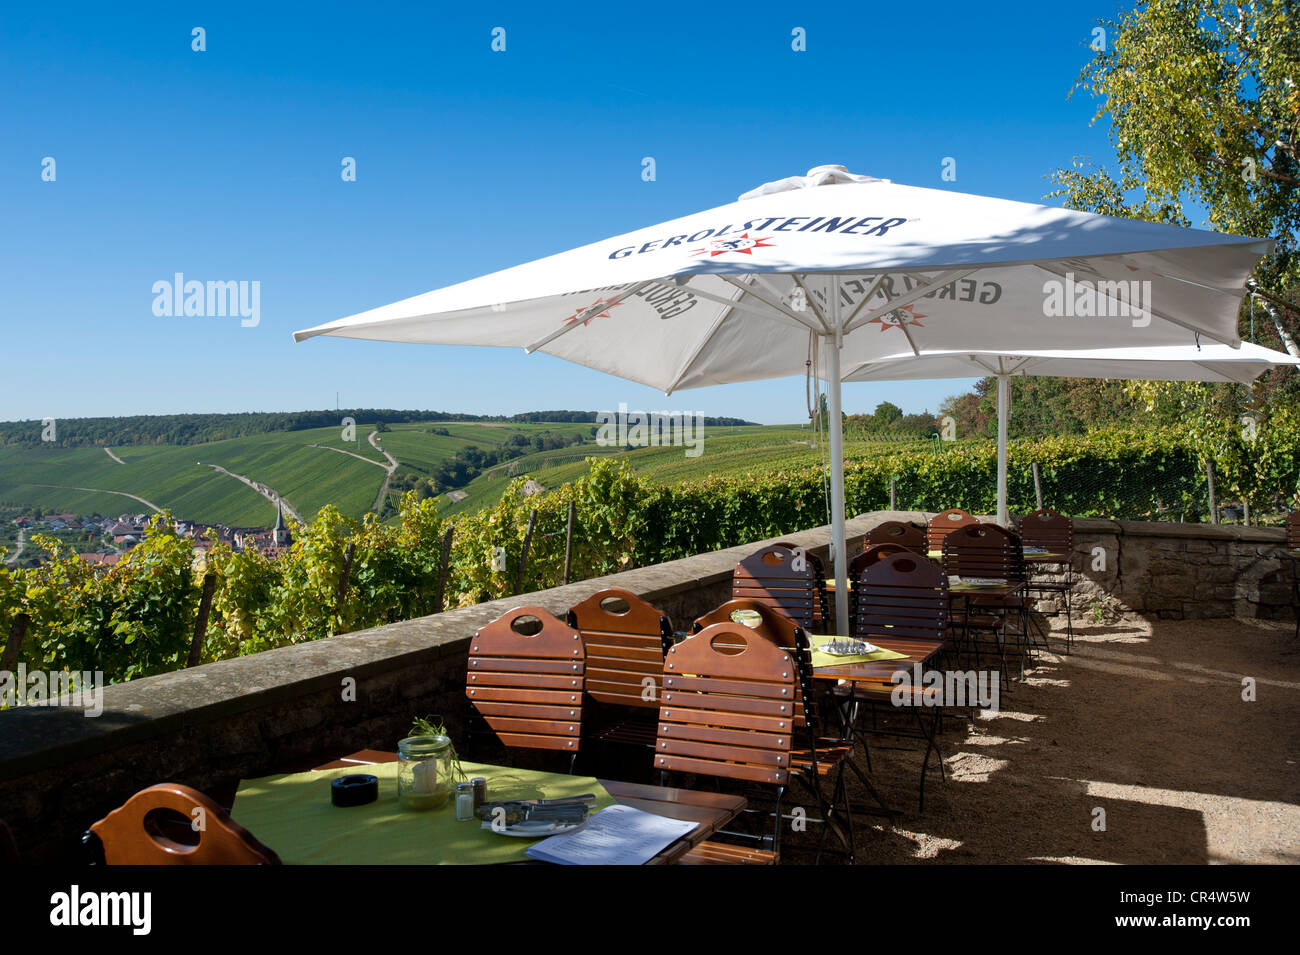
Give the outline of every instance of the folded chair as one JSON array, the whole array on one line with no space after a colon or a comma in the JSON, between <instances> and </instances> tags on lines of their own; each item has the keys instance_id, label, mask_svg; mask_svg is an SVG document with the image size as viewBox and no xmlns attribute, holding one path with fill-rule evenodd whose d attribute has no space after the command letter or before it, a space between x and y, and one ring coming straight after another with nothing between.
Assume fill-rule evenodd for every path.
<instances>
[{"instance_id":1,"label":"folded chair","mask_svg":"<svg viewBox=\"0 0 1300 955\"><path fill-rule=\"evenodd\" d=\"M855 850L853 823L844 776L845 767L851 768L861 777L860 771L851 762L852 744L844 739L843 734L831 735L821 716L814 682L810 643L804 630L788 618L754 600L737 599L727 602L699 618L693 623L693 632L698 633L714 624L733 624L732 615L738 611L748 611L759 614L758 626L748 628L791 655L796 661L798 680L796 688L794 722L797 743L791 751L791 766L796 778L814 798L820 817L814 821L826 824L817 848L818 856L823 850L827 833L833 831L841 843L848 861L852 864ZM822 787L822 780L830 780L831 797L827 798Z\"/></svg>"},{"instance_id":2,"label":"folded chair","mask_svg":"<svg viewBox=\"0 0 1300 955\"><path fill-rule=\"evenodd\" d=\"M509 751L525 749L569 752L569 772L573 772L582 734L585 651L580 633L539 607L525 606L513 609L477 631L470 642L466 691L469 708L467 750L485 725Z\"/></svg>"},{"instance_id":3,"label":"folded chair","mask_svg":"<svg viewBox=\"0 0 1300 955\"><path fill-rule=\"evenodd\" d=\"M654 761L662 785L667 785L669 772L677 771L739 781L772 801L772 810L746 809L746 813L771 815L771 834L725 833L748 840L766 861L778 862L783 821L781 807L791 773L797 668L791 655L740 623L719 623L706 628L669 650L663 670L664 684Z\"/></svg>"},{"instance_id":4,"label":"folded chair","mask_svg":"<svg viewBox=\"0 0 1300 955\"><path fill-rule=\"evenodd\" d=\"M584 688L590 708L586 714L587 736L602 742L654 747L664 659L673 642L673 629L668 616L629 591L611 588L597 592L567 611L567 624L581 634L585 650Z\"/></svg>"},{"instance_id":5,"label":"folded chair","mask_svg":"<svg viewBox=\"0 0 1300 955\"><path fill-rule=\"evenodd\" d=\"M171 782L150 787L134 795L121 807L90 826L83 839L95 861L111 865L280 865L279 856L236 822L212 799L187 786ZM203 826L196 830L195 826L201 818Z\"/></svg>"},{"instance_id":6,"label":"folded chair","mask_svg":"<svg viewBox=\"0 0 1300 955\"><path fill-rule=\"evenodd\" d=\"M1057 563L1064 569L1065 581L1047 579L1041 575L1031 575L1026 590L1030 598L1057 596L1064 605L1067 622L1067 653L1072 647L1073 638L1071 598L1073 582L1073 554L1074 544L1072 519L1046 508L1034 512L1024 517L1018 527L1023 548L1040 548L1049 553L1065 555L1063 559Z\"/></svg>"}]
</instances>

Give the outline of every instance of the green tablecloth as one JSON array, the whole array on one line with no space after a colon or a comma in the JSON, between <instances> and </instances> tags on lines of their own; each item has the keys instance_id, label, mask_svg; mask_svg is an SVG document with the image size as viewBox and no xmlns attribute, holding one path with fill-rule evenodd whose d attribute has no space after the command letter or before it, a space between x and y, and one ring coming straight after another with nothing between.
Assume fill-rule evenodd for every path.
<instances>
[{"instance_id":1,"label":"green tablecloth","mask_svg":"<svg viewBox=\"0 0 1300 955\"><path fill-rule=\"evenodd\" d=\"M284 864L484 864L526 861L525 850L537 840L507 836L481 829L479 821L460 822L455 819L454 796L440 810L414 811L401 810L397 801L397 762L249 779L240 783L231 817L279 855ZM512 798L550 798L595 793L599 810L616 802L594 778L556 774L462 762L467 775L487 777L489 800ZM373 804L339 809L331 804L330 783L336 777L358 773L372 774L379 779L379 797Z\"/></svg>"},{"instance_id":2,"label":"green tablecloth","mask_svg":"<svg viewBox=\"0 0 1300 955\"><path fill-rule=\"evenodd\" d=\"M822 652L817 648L833 640L845 639L831 635L810 635L809 640L812 646L812 662L814 669L818 668L870 662L885 661L905 658L907 655L886 649L881 649L869 654L864 654L840 656Z\"/></svg>"}]
</instances>

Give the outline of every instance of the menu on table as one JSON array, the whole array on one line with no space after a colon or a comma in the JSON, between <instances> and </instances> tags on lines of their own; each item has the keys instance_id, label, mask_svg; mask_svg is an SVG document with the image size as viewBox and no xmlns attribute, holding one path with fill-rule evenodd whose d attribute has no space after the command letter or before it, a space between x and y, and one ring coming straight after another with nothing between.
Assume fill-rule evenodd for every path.
<instances>
[{"instance_id":1,"label":"menu on table","mask_svg":"<svg viewBox=\"0 0 1300 955\"><path fill-rule=\"evenodd\" d=\"M526 854L535 860L568 865L642 865L649 861L670 844L694 830L699 824L660 816L620 804L611 806L593 815L585 827L574 832L549 837L527 848Z\"/></svg>"}]
</instances>

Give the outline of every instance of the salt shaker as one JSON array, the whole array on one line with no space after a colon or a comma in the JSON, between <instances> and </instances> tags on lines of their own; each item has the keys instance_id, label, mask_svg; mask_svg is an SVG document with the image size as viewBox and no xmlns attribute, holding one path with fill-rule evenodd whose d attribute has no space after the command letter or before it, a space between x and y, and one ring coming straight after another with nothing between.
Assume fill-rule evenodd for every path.
<instances>
[{"instance_id":1,"label":"salt shaker","mask_svg":"<svg viewBox=\"0 0 1300 955\"><path fill-rule=\"evenodd\" d=\"M457 821L469 821L475 819L474 790L473 782L459 782L456 788L456 799L455 804Z\"/></svg>"}]
</instances>

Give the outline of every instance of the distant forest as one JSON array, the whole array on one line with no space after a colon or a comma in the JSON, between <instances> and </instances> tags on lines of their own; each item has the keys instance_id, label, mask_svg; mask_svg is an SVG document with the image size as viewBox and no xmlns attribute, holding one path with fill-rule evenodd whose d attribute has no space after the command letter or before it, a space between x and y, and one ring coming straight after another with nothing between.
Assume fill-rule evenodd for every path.
<instances>
[{"instance_id":1,"label":"distant forest","mask_svg":"<svg viewBox=\"0 0 1300 955\"><path fill-rule=\"evenodd\" d=\"M48 444L64 447L130 446L135 445L192 445L262 434L339 426L343 417L351 417L359 426L415 422L596 423L597 412L565 410L534 411L508 416L489 416L433 411L382 409L343 409L315 411L214 414L185 414L150 416L65 418L54 420L54 441L44 441L45 424L39 420L0 423L0 446L37 446ZM742 419L705 417L706 426L739 426L755 424Z\"/></svg>"}]
</instances>

